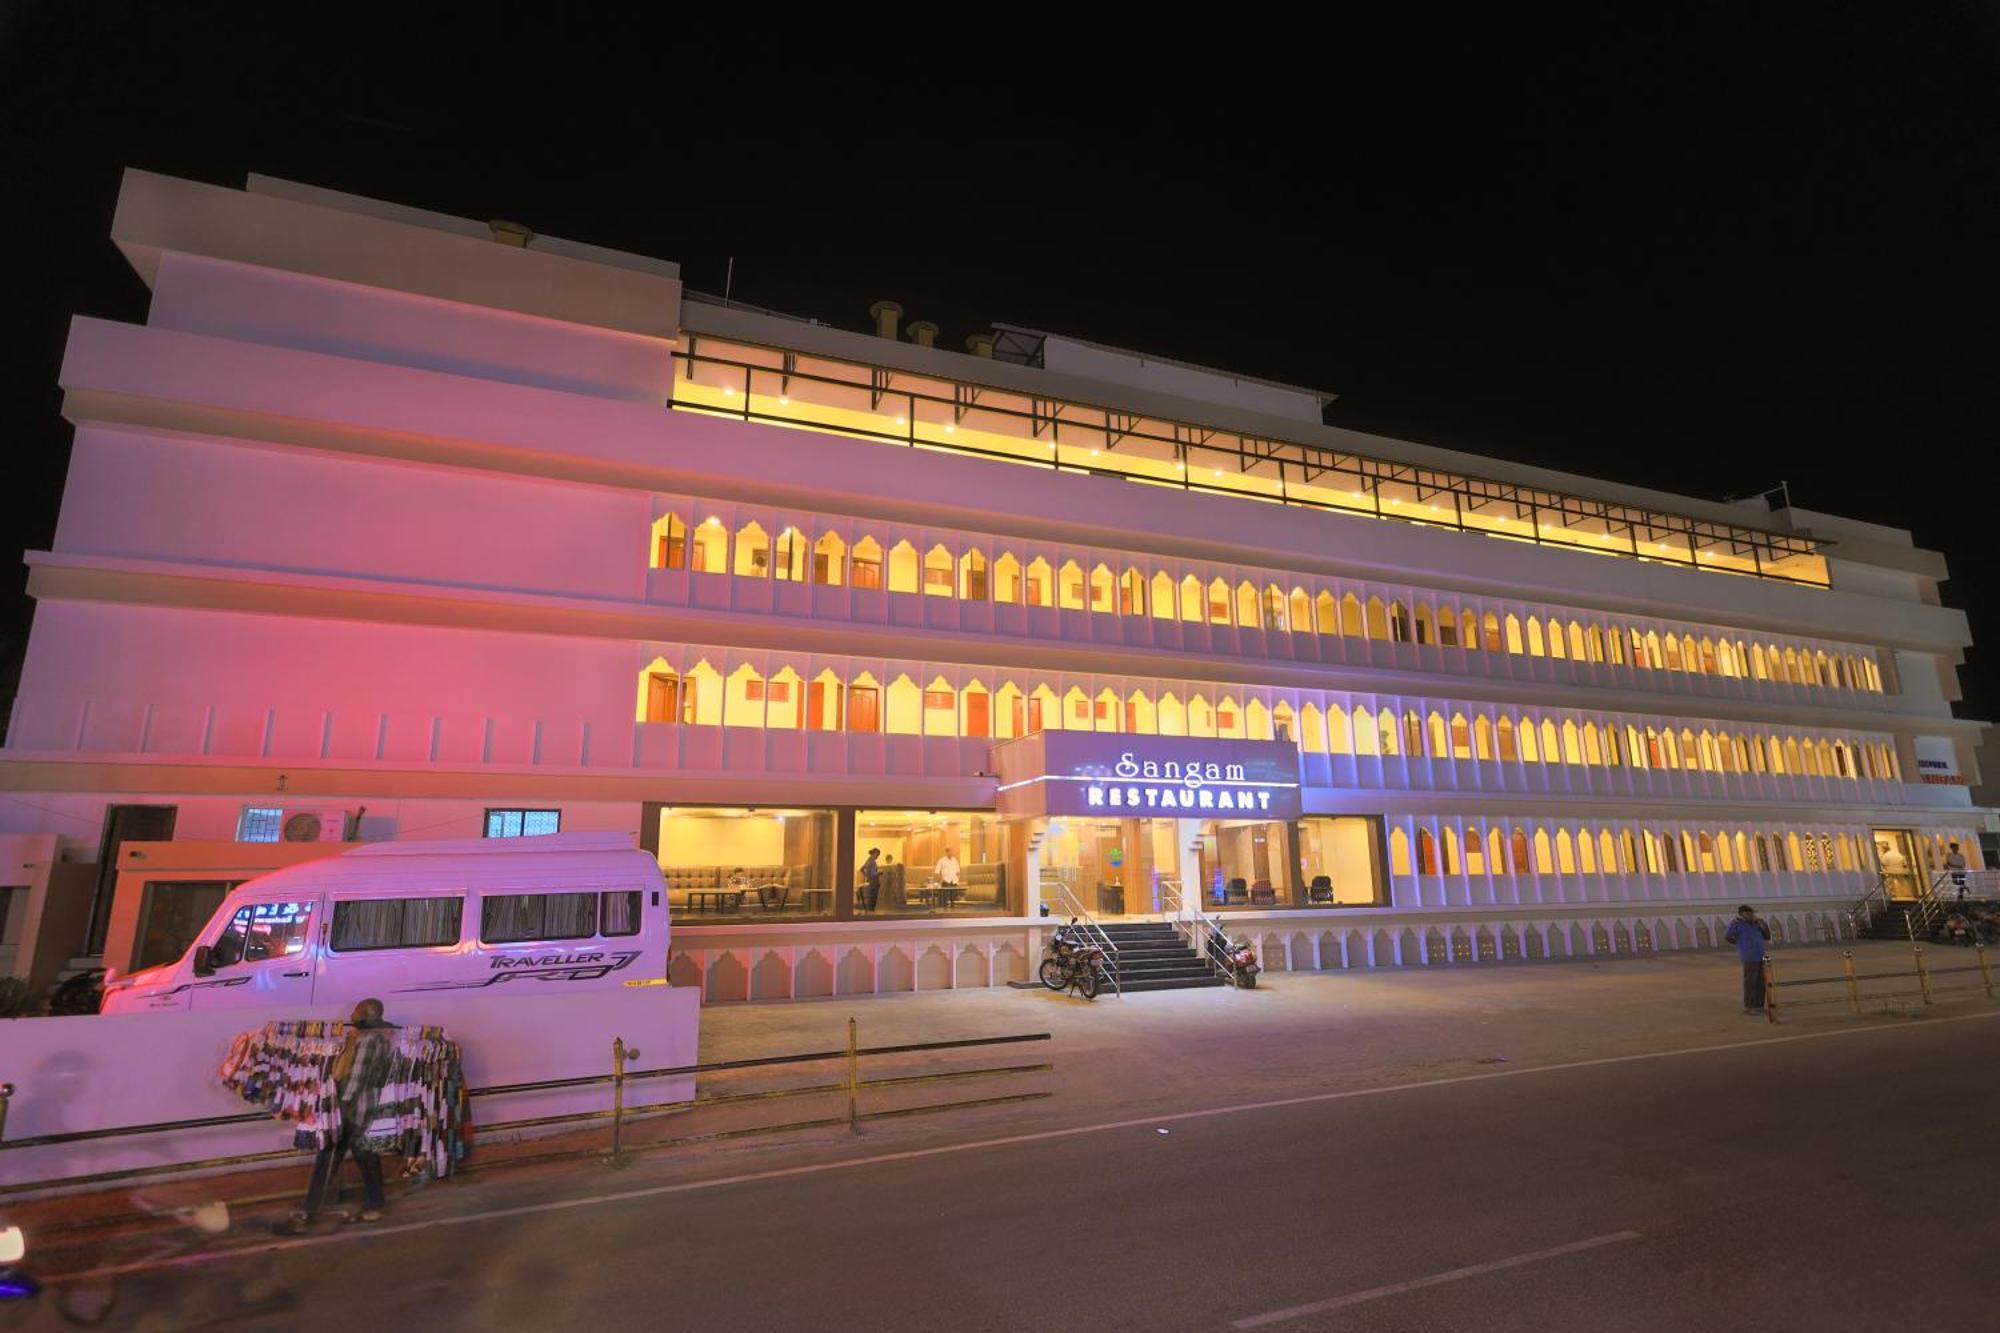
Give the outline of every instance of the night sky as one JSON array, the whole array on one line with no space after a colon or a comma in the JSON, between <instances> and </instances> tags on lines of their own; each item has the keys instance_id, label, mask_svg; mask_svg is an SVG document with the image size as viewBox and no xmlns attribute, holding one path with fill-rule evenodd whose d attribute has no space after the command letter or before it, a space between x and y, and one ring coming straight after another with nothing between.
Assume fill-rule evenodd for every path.
<instances>
[{"instance_id":1,"label":"night sky","mask_svg":"<svg viewBox=\"0 0 2000 1333\"><path fill-rule=\"evenodd\" d=\"M1086 39L1079 8L930 7L907 27L857 6L843 27L811 32L773 7L736 7L711 31L682 11L656 32L632 29L607 6L594 21L491 4L424 32L401 11L314 7L319 29L265 30L259 9L180 4L0 5L0 229L7 241L0 554L50 543L71 432L58 416L57 361L71 314L141 321L146 293L106 238L120 170L126 164L235 186L251 170L678 260L689 286L718 292L733 256L735 298L859 329L876 297L941 324L947 346L999 319L1339 393L1330 423L1719 499L1789 482L1797 504L1905 527L1951 562L1944 600L1971 612L1975 636L2000 641L1990 484L2000 203L2000 19L1985 5L1597 6L1583 25L1427 11L1395 33L1205 9L1198 24L1166 6L1127 14L1146 30ZM11 693L30 608L12 560L0 573L0 699ZM1963 673L1966 716L1988 716L2000 694L2000 648L1986 648Z\"/></svg>"}]
</instances>

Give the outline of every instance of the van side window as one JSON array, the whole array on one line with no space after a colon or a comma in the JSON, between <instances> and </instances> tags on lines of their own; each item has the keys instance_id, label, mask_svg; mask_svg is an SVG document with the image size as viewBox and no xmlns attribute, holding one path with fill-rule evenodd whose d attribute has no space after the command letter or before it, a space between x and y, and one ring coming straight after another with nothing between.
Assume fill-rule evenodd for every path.
<instances>
[{"instance_id":1,"label":"van side window","mask_svg":"<svg viewBox=\"0 0 2000 1333\"><path fill-rule=\"evenodd\" d=\"M492 943L585 938L597 933L598 894L594 892L564 892L537 894L482 895L481 941Z\"/></svg>"},{"instance_id":2,"label":"van side window","mask_svg":"<svg viewBox=\"0 0 2000 1333\"><path fill-rule=\"evenodd\" d=\"M399 948L449 946L458 943L464 900L462 896L336 901L332 907L331 949L346 952Z\"/></svg>"},{"instance_id":3,"label":"van side window","mask_svg":"<svg viewBox=\"0 0 2000 1333\"><path fill-rule=\"evenodd\" d=\"M640 930L641 892L637 890L606 892L602 894L601 935L608 937L629 936L638 934Z\"/></svg>"},{"instance_id":4,"label":"van side window","mask_svg":"<svg viewBox=\"0 0 2000 1333\"><path fill-rule=\"evenodd\" d=\"M229 966L239 962L257 962L301 953L306 946L313 904L309 902L249 904L239 908L210 950L209 965L213 967Z\"/></svg>"}]
</instances>

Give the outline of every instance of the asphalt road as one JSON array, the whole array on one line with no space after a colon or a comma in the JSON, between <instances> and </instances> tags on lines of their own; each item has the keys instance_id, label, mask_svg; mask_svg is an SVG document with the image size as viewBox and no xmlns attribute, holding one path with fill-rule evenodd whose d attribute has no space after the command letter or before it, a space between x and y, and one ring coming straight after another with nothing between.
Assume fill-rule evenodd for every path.
<instances>
[{"instance_id":1,"label":"asphalt road","mask_svg":"<svg viewBox=\"0 0 2000 1333\"><path fill-rule=\"evenodd\" d=\"M1989 1273L2000 1199L1993 1163L2000 1019L1979 1016L1776 1040L1750 1019L1741 1045L1362 1091L1287 1092L1275 1105L1244 1070L1183 1113L1110 1128L1043 1131L1017 1142L943 1128L571 1174L481 1192L476 1207L332 1233L294 1248L124 1277L109 1326L185 1327L221 1312L241 1328L938 1329L1757 1329L1992 1329L2000 1324ZM274 1292L287 1308L246 1318L234 1313Z\"/></svg>"}]
</instances>

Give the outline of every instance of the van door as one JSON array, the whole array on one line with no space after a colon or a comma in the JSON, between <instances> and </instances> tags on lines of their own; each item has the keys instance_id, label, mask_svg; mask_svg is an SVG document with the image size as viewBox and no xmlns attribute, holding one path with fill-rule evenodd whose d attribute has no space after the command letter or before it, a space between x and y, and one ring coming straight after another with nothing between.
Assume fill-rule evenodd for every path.
<instances>
[{"instance_id":1,"label":"van door","mask_svg":"<svg viewBox=\"0 0 2000 1333\"><path fill-rule=\"evenodd\" d=\"M313 993L313 944L320 908L318 900L248 901L236 905L220 934L208 947L204 965L194 977L192 1006L195 1010L274 1005L309 1006Z\"/></svg>"}]
</instances>

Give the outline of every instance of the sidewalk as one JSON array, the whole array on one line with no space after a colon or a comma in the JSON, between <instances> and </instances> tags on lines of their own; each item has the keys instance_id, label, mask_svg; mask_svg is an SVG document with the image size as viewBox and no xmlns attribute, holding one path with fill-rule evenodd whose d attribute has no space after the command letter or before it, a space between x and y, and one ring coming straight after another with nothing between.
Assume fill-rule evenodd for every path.
<instances>
[{"instance_id":1,"label":"sidewalk","mask_svg":"<svg viewBox=\"0 0 2000 1333\"><path fill-rule=\"evenodd\" d=\"M1939 978L1936 1006L1906 1002L1891 1015L1832 1003L1785 1013L1779 1026L1740 1012L1740 972L1732 953L1713 951L1598 961L1392 969L1338 973L1266 973L1255 990L1211 989L1104 996L1092 1003L1042 990L996 988L879 998L724 1006L702 1014L702 1061L844 1049L851 1015L862 1047L1041 1032L1053 1041L866 1060L862 1077L1053 1061L1053 1072L868 1093L863 1104L876 1109L1047 1090L1049 1098L870 1123L864 1130L871 1150L1123 1119L1202 1107L1609 1057L1762 1040L1774 1035L1920 1022L1928 1014L1976 1012L1989 1006L1976 973ZM60 1248L66 1235L106 1240L107 1231L78 1223L157 1209L163 1201L223 1198L239 1203L239 1226L276 1215L303 1189L304 1162L286 1168L6 1205L15 1220ZM473 1166L584 1148L594 1155L468 1175L390 1202L400 1216L490 1205L493 1199L560 1190L598 1166L608 1129L602 1126L522 1143L477 1145ZM690 1110L636 1122L627 1131L628 1145L696 1138L751 1124L795 1123L844 1115L845 1099L821 1096ZM844 1127L684 1145L638 1158L623 1180L852 1144ZM826 1084L843 1077L844 1061L703 1076L702 1094ZM1841 975L1840 946L1786 947L1774 955L1783 980ZM1911 971L1909 945L1866 941L1851 945L1859 972ZM1938 968L1972 963L1967 950L1926 949ZM1812 988L1814 996L1845 996L1835 986Z\"/></svg>"}]
</instances>

